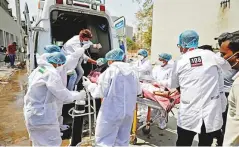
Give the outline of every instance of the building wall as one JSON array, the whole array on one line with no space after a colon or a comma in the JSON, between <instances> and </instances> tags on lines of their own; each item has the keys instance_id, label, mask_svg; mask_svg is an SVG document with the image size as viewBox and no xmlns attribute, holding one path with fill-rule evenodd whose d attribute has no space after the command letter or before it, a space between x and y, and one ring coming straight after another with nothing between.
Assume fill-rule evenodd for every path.
<instances>
[{"instance_id":1,"label":"building wall","mask_svg":"<svg viewBox=\"0 0 239 147\"><path fill-rule=\"evenodd\" d=\"M130 38L131 40L133 37L133 27L127 25L126 28L126 36Z\"/></svg>"},{"instance_id":2,"label":"building wall","mask_svg":"<svg viewBox=\"0 0 239 147\"><path fill-rule=\"evenodd\" d=\"M216 41L213 39L222 33L222 32L229 31L229 32L239 30L239 0L231 0L230 8L221 7L220 2L222 0L182 0L178 1L174 0L154 0L153 22L152 43L152 59L156 60L158 54L164 52L171 53L175 60L180 54L178 47L177 49L178 38L179 34L184 31L190 29L196 30L200 36L200 45L207 44L211 45L216 46Z\"/></svg>"},{"instance_id":3,"label":"building wall","mask_svg":"<svg viewBox=\"0 0 239 147\"><path fill-rule=\"evenodd\" d=\"M2 45L6 47L7 46L14 41L16 41L18 37L19 39L20 37L20 31L21 27L18 25L16 21L14 21L12 17L1 7L0 8L0 14L1 18L0 25L0 34L1 32L0 37L0 43L4 43L5 44L0 44L0 46ZM1 37L2 36L4 37Z\"/></svg>"}]
</instances>

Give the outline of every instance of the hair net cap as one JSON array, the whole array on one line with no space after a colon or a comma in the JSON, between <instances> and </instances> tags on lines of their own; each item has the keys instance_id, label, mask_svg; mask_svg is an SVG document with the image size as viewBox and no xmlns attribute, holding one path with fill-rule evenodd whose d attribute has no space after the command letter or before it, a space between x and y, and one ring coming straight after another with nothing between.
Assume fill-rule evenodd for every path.
<instances>
[{"instance_id":1,"label":"hair net cap","mask_svg":"<svg viewBox=\"0 0 239 147\"><path fill-rule=\"evenodd\" d=\"M54 52L56 53L51 53L47 58L48 63L63 64L65 64L66 60L66 59L65 55L60 52Z\"/></svg>"},{"instance_id":2,"label":"hair net cap","mask_svg":"<svg viewBox=\"0 0 239 147\"><path fill-rule=\"evenodd\" d=\"M138 51L138 55L143 55L141 56L147 57L148 55L148 51L145 49L141 49Z\"/></svg>"},{"instance_id":3,"label":"hair net cap","mask_svg":"<svg viewBox=\"0 0 239 147\"><path fill-rule=\"evenodd\" d=\"M109 60L116 61L122 61L123 60L125 55L122 49L114 49L110 51L105 55L105 59L109 61Z\"/></svg>"},{"instance_id":4,"label":"hair net cap","mask_svg":"<svg viewBox=\"0 0 239 147\"><path fill-rule=\"evenodd\" d=\"M191 30L188 30L180 34L179 39L179 43L178 43L181 47L186 48L197 48L198 46L199 36L195 31Z\"/></svg>"},{"instance_id":5,"label":"hair net cap","mask_svg":"<svg viewBox=\"0 0 239 147\"><path fill-rule=\"evenodd\" d=\"M45 52L48 53L61 52L61 51L60 47L59 47L55 45L48 45L44 47Z\"/></svg>"},{"instance_id":6,"label":"hair net cap","mask_svg":"<svg viewBox=\"0 0 239 147\"><path fill-rule=\"evenodd\" d=\"M163 54L159 54L159 58L164 60L168 61L172 59L172 56L171 55L166 53L161 53Z\"/></svg>"}]
</instances>

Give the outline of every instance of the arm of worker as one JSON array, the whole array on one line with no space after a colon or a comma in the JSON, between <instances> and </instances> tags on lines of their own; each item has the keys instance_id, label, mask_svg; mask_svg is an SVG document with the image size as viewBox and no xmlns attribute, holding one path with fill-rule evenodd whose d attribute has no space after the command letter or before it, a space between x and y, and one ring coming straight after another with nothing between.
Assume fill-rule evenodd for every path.
<instances>
[{"instance_id":1,"label":"arm of worker","mask_svg":"<svg viewBox=\"0 0 239 147\"><path fill-rule=\"evenodd\" d=\"M137 95L141 95L142 93L142 89L139 79L137 77Z\"/></svg>"},{"instance_id":2,"label":"arm of worker","mask_svg":"<svg viewBox=\"0 0 239 147\"><path fill-rule=\"evenodd\" d=\"M138 72L143 72L147 71L152 70L152 68L151 63L147 64L143 64L139 66L135 67L136 68ZM147 62L147 61L146 60L146 62ZM149 61L148 60L148 62L149 62Z\"/></svg>"},{"instance_id":3,"label":"arm of worker","mask_svg":"<svg viewBox=\"0 0 239 147\"><path fill-rule=\"evenodd\" d=\"M156 81L157 79L157 66L155 66L152 71L152 76Z\"/></svg>"},{"instance_id":4,"label":"arm of worker","mask_svg":"<svg viewBox=\"0 0 239 147\"><path fill-rule=\"evenodd\" d=\"M219 79L219 83L218 81L219 87L219 97L221 101L222 111L223 112L225 112L227 107L227 99L225 95L224 88L224 79L222 70L219 68L218 69L219 77L218 75Z\"/></svg>"},{"instance_id":5,"label":"arm of worker","mask_svg":"<svg viewBox=\"0 0 239 147\"><path fill-rule=\"evenodd\" d=\"M84 50L84 48L80 48L78 49L73 53L69 55L66 56L66 63L64 65L64 69L65 67L67 71L70 70L71 70L75 69L78 63L80 57L84 55L85 48Z\"/></svg>"},{"instance_id":6,"label":"arm of worker","mask_svg":"<svg viewBox=\"0 0 239 147\"><path fill-rule=\"evenodd\" d=\"M88 62L92 64L97 64L97 61L96 61L92 59L88 56L85 54L83 56L83 60L86 62Z\"/></svg>"},{"instance_id":7,"label":"arm of worker","mask_svg":"<svg viewBox=\"0 0 239 147\"><path fill-rule=\"evenodd\" d=\"M64 86L60 76L58 75L51 74L51 76L50 74L46 85L49 91L51 91L51 92L55 97L56 98L59 100L63 101L64 102L68 102L72 101L73 102L75 100L85 99L85 97L84 92L70 91Z\"/></svg>"},{"instance_id":8,"label":"arm of worker","mask_svg":"<svg viewBox=\"0 0 239 147\"><path fill-rule=\"evenodd\" d=\"M170 75L168 79L160 81L158 81L158 84L162 86L167 87L171 89L173 88L177 88L181 86L179 86L178 73L178 64L176 61L175 64L174 63L171 73L170 71Z\"/></svg>"},{"instance_id":9,"label":"arm of worker","mask_svg":"<svg viewBox=\"0 0 239 147\"><path fill-rule=\"evenodd\" d=\"M90 44L86 44L82 46L84 47L82 47L78 44L73 45L72 48L76 51L66 56L66 63L64 64L64 68L66 68L66 70L71 70L75 69L76 65L77 66L79 59L79 58L83 56L83 57L86 56L84 53L86 49L88 49L90 46Z\"/></svg>"},{"instance_id":10,"label":"arm of worker","mask_svg":"<svg viewBox=\"0 0 239 147\"><path fill-rule=\"evenodd\" d=\"M89 81L89 79L86 79L87 78L83 77L83 84L86 89L91 93L92 97L97 98L102 98L106 97L110 86L111 81L111 77L110 72L108 69L100 75L97 82L98 84L89 82ZM87 80L88 80L87 82L86 80Z\"/></svg>"}]
</instances>

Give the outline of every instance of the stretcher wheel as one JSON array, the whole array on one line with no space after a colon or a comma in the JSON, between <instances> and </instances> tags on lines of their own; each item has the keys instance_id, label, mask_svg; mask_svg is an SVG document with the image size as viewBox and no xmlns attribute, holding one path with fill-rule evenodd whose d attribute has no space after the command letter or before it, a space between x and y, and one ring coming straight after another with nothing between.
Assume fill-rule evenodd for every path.
<instances>
[{"instance_id":1,"label":"stretcher wheel","mask_svg":"<svg viewBox=\"0 0 239 147\"><path fill-rule=\"evenodd\" d=\"M133 134L132 136L131 134L130 140L130 144L135 145L137 144L137 138L135 134Z\"/></svg>"},{"instance_id":2,"label":"stretcher wheel","mask_svg":"<svg viewBox=\"0 0 239 147\"><path fill-rule=\"evenodd\" d=\"M137 143L137 139L136 136L132 142L133 145L136 145Z\"/></svg>"},{"instance_id":3,"label":"stretcher wheel","mask_svg":"<svg viewBox=\"0 0 239 147\"><path fill-rule=\"evenodd\" d=\"M148 135L149 134L151 130L150 131L150 126L146 125L148 126L143 127L142 130L142 131L144 135Z\"/></svg>"}]
</instances>

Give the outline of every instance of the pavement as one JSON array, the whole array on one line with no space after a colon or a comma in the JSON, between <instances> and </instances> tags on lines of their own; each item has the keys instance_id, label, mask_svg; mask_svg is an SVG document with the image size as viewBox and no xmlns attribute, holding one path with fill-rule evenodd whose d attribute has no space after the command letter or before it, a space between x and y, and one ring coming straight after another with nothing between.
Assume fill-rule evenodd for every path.
<instances>
[{"instance_id":1,"label":"pavement","mask_svg":"<svg viewBox=\"0 0 239 147\"><path fill-rule=\"evenodd\" d=\"M8 68L4 63L0 62L0 82L8 82L10 78L14 72L15 70L16 72L16 69Z\"/></svg>"}]
</instances>

